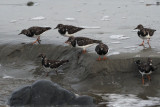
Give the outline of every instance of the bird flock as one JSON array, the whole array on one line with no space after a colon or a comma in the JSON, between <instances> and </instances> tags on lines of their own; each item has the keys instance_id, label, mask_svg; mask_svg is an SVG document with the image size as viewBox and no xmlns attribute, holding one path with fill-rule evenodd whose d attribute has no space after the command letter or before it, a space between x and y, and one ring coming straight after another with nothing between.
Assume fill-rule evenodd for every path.
<instances>
[{"instance_id":1,"label":"bird flock","mask_svg":"<svg viewBox=\"0 0 160 107\"><path fill-rule=\"evenodd\" d=\"M95 48L96 53L99 55L97 61L105 60L107 59L106 54L108 53L109 47L100 40L95 40L90 38L84 37L74 37L74 34L86 28L78 27L71 25L58 24L54 29L58 29L59 34L65 37L68 37L68 40L64 43L66 43L73 47L77 47L82 48L82 53L86 54L86 48L91 46L95 44L97 44L97 46ZM139 60L135 61L135 65L136 64L138 69L142 76L142 84L144 84L144 75L146 75L147 76L149 81L151 81L151 79L150 75L155 69L152 63L152 59L149 58L147 62L143 62ZM40 36L42 33L46 31L51 29L51 27L42 27L34 26L27 29L22 30L20 34L18 35L23 34L29 37L34 37L38 39L31 44L34 44L38 42L39 44L41 43ZM155 29L145 28L144 28L142 24L140 24L134 29L138 29L137 34L143 41L139 46L141 46L145 47L144 42L144 40L147 40L147 42L150 48L151 48L151 46L149 42L151 38L156 30ZM70 62L67 60L48 60L45 54L41 54L38 56L42 58L42 66L44 66L46 68L51 68L51 69L55 68L56 73L58 76L57 68L65 63ZM47 74L48 76L48 71Z\"/></svg>"}]
</instances>

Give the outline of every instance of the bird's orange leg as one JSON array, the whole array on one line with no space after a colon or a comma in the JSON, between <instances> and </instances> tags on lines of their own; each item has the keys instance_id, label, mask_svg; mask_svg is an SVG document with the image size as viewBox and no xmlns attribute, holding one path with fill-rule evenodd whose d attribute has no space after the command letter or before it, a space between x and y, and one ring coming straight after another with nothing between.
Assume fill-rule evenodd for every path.
<instances>
[{"instance_id":1,"label":"bird's orange leg","mask_svg":"<svg viewBox=\"0 0 160 107\"><path fill-rule=\"evenodd\" d=\"M104 55L103 60L106 60L108 58L105 56Z\"/></svg>"},{"instance_id":2,"label":"bird's orange leg","mask_svg":"<svg viewBox=\"0 0 160 107\"><path fill-rule=\"evenodd\" d=\"M33 45L39 40L37 40L33 42L32 45Z\"/></svg>"},{"instance_id":3,"label":"bird's orange leg","mask_svg":"<svg viewBox=\"0 0 160 107\"><path fill-rule=\"evenodd\" d=\"M97 61L101 61L101 57L99 56L97 60Z\"/></svg>"},{"instance_id":4,"label":"bird's orange leg","mask_svg":"<svg viewBox=\"0 0 160 107\"><path fill-rule=\"evenodd\" d=\"M58 76L58 73L57 68L55 71L57 76Z\"/></svg>"},{"instance_id":5,"label":"bird's orange leg","mask_svg":"<svg viewBox=\"0 0 160 107\"><path fill-rule=\"evenodd\" d=\"M142 83L144 86L144 78L142 76Z\"/></svg>"},{"instance_id":6,"label":"bird's orange leg","mask_svg":"<svg viewBox=\"0 0 160 107\"><path fill-rule=\"evenodd\" d=\"M40 45L40 36L38 36L37 40L32 43L34 45L37 41Z\"/></svg>"},{"instance_id":7,"label":"bird's orange leg","mask_svg":"<svg viewBox=\"0 0 160 107\"><path fill-rule=\"evenodd\" d=\"M48 77L48 73L50 72L47 72L46 75L46 77Z\"/></svg>"},{"instance_id":8,"label":"bird's orange leg","mask_svg":"<svg viewBox=\"0 0 160 107\"><path fill-rule=\"evenodd\" d=\"M149 81L151 81L151 79L150 75L147 75Z\"/></svg>"},{"instance_id":9,"label":"bird's orange leg","mask_svg":"<svg viewBox=\"0 0 160 107\"><path fill-rule=\"evenodd\" d=\"M138 46L144 46L144 39L143 42Z\"/></svg>"},{"instance_id":10,"label":"bird's orange leg","mask_svg":"<svg viewBox=\"0 0 160 107\"><path fill-rule=\"evenodd\" d=\"M149 41L150 40L149 38L147 42L149 46L151 48Z\"/></svg>"},{"instance_id":11,"label":"bird's orange leg","mask_svg":"<svg viewBox=\"0 0 160 107\"><path fill-rule=\"evenodd\" d=\"M82 53L85 54L86 52L86 50L83 50Z\"/></svg>"}]
</instances>

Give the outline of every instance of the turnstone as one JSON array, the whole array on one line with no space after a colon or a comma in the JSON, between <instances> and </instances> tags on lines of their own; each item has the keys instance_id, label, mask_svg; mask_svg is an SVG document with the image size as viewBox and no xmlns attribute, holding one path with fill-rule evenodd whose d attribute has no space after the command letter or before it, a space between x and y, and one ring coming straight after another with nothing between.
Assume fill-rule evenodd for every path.
<instances>
[{"instance_id":1,"label":"turnstone","mask_svg":"<svg viewBox=\"0 0 160 107\"><path fill-rule=\"evenodd\" d=\"M95 50L99 56L100 57L96 60L100 61L101 60L101 56L104 56L103 59L104 60L108 59L107 58L105 55L108 53L108 49L109 49L107 45L103 43L99 43L96 47Z\"/></svg>"},{"instance_id":2,"label":"turnstone","mask_svg":"<svg viewBox=\"0 0 160 107\"><path fill-rule=\"evenodd\" d=\"M149 40L147 42L149 46L150 47L151 47L149 43L149 41L151 37L152 35L153 37L153 35L156 30L148 28L144 28L143 25L139 24L135 29L138 29L139 31L137 33L140 38L143 39L143 42L138 46L144 46L145 48L144 44L144 39L145 39Z\"/></svg>"},{"instance_id":3,"label":"turnstone","mask_svg":"<svg viewBox=\"0 0 160 107\"><path fill-rule=\"evenodd\" d=\"M20 34L19 32L19 36L21 34L23 34L29 37L34 37L38 39L32 43L35 44L37 41L40 45L40 40L41 42L40 38L40 34L41 34L46 31L51 29L51 27L42 27L34 26L32 27L31 27L27 29L22 30Z\"/></svg>"},{"instance_id":4,"label":"turnstone","mask_svg":"<svg viewBox=\"0 0 160 107\"><path fill-rule=\"evenodd\" d=\"M45 54L41 54L37 57L41 57L42 58L41 62L42 60L42 65L44 68L48 68L55 69L57 75L58 75L57 68L67 62L69 62L69 60L51 60L47 59ZM47 71L47 75L45 76L48 76L49 71Z\"/></svg>"},{"instance_id":5,"label":"turnstone","mask_svg":"<svg viewBox=\"0 0 160 107\"><path fill-rule=\"evenodd\" d=\"M73 36L73 34L83 29L85 28L83 28L70 25L67 25L59 24L53 29L58 29L58 32L63 36L70 37L68 36Z\"/></svg>"},{"instance_id":6,"label":"turnstone","mask_svg":"<svg viewBox=\"0 0 160 107\"><path fill-rule=\"evenodd\" d=\"M136 65L137 65L138 69L142 76L142 83L144 86L144 75L146 75L147 76L149 81L151 81L150 73L151 74L154 70L155 72L155 69L153 65L152 64L152 59L148 58L148 61L146 63L142 62L139 60L135 61Z\"/></svg>"},{"instance_id":7,"label":"turnstone","mask_svg":"<svg viewBox=\"0 0 160 107\"><path fill-rule=\"evenodd\" d=\"M64 43L66 43L73 46L74 47L84 48L83 49L83 53L86 53L86 48L95 44L96 43L101 43L101 41L99 40L95 40L85 37L76 37L70 36L72 37L69 37L67 41Z\"/></svg>"}]
</instances>

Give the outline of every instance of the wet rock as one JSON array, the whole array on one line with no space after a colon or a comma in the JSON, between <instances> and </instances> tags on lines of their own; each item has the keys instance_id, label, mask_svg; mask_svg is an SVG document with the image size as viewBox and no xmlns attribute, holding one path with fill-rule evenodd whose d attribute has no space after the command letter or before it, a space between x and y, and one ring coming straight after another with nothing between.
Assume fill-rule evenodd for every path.
<instances>
[{"instance_id":1,"label":"wet rock","mask_svg":"<svg viewBox=\"0 0 160 107\"><path fill-rule=\"evenodd\" d=\"M25 105L36 106L40 105L39 106L45 105L49 106L56 105L93 105L93 99L91 97L87 96L82 96L78 97L73 93L67 90L52 82L47 80L40 80L34 83L30 86L26 86L17 90L18 91L13 92L8 102L9 105L12 106L23 106Z\"/></svg>"},{"instance_id":2,"label":"wet rock","mask_svg":"<svg viewBox=\"0 0 160 107\"><path fill-rule=\"evenodd\" d=\"M22 88L21 88L16 91L12 93L12 96L9 101L9 104L15 106L13 105L19 106L24 105L28 105L30 101L31 91L31 87L30 86L26 86Z\"/></svg>"}]
</instances>

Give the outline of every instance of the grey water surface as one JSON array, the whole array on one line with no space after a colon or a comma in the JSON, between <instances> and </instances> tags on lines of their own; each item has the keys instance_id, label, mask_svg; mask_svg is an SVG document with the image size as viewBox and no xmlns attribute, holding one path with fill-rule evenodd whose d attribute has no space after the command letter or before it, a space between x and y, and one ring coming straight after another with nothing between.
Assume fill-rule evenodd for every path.
<instances>
[{"instance_id":1,"label":"grey water surface","mask_svg":"<svg viewBox=\"0 0 160 107\"><path fill-rule=\"evenodd\" d=\"M160 80L159 78L160 74L158 69L153 73L151 82L149 82L145 79L146 84L142 85L141 80L141 76L133 62L137 59L141 59L146 61L148 57L152 57L154 65L160 63L160 22L159 20L160 16L159 12L160 6L156 5L145 5L148 4L155 4L159 0L69 0L65 1L59 0L32 0L35 4L32 6L27 6L28 0L1 0L0 3L0 74L0 105L7 105L7 101L12 92L18 88L23 86L32 84L35 80L45 79L54 81L63 87L77 94L89 95L95 98L97 102L95 103L98 105L113 107L137 107L156 106L160 105ZM88 48L87 47L88 53L84 55L79 53L81 50L76 48L72 48L63 43L68 39L60 35L54 28L59 23L84 27L87 28L75 34L75 36L82 36L100 40L109 46L108 60L99 62L96 61L97 56L94 50L95 46ZM68 59L71 61L58 69L60 73L59 77L54 74L54 69L46 78L44 70L41 66L41 59L37 58L39 53L46 53L47 57L53 59ZM53 28L41 35L42 45L30 45L36 38L29 38L23 35L18 35L22 29L26 29L32 26L49 26ZM157 30L151 39L150 43L152 47L151 50L146 43L146 49L138 45L143 41L137 36L137 32L134 29L138 24L142 24L146 27L152 28Z\"/></svg>"}]
</instances>

